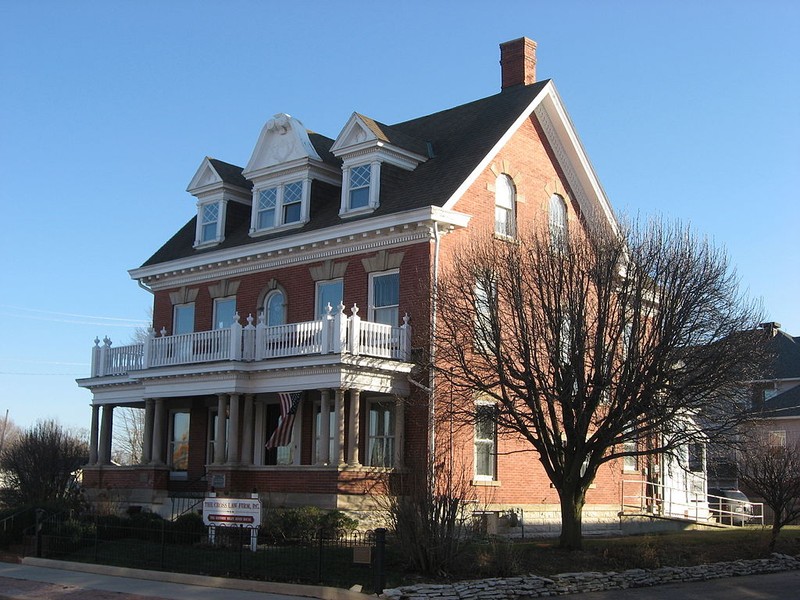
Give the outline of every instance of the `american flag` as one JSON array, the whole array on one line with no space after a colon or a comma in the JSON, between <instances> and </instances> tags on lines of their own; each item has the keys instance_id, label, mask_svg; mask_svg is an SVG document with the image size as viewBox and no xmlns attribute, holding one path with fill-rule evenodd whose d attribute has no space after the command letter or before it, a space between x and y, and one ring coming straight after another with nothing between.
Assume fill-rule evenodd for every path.
<instances>
[{"instance_id":1,"label":"american flag","mask_svg":"<svg viewBox=\"0 0 800 600\"><path fill-rule=\"evenodd\" d=\"M291 440L293 425L296 413L303 395L302 391L296 392L283 392L278 394L279 396L281 412L281 418L278 426L273 433L266 445L266 449L270 449L288 445Z\"/></svg>"}]
</instances>

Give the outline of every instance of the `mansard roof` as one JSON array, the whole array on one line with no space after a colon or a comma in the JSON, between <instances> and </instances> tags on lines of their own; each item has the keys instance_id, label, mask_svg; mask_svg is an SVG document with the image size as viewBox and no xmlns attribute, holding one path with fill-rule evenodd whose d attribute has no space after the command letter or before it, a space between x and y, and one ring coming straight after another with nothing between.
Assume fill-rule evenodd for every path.
<instances>
[{"instance_id":1,"label":"mansard roof","mask_svg":"<svg viewBox=\"0 0 800 600\"><path fill-rule=\"evenodd\" d=\"M549 79L531 85L510 87L495 95L422 117L388 126L363 115L359 115L374 133L392 144L431 157L410 172L387 164L381 169L380 206L372 213L347 220L351 222L431 206L443 207L464 182L547 86ZM196 217L192 218L183 228L142 265L143 267L270 239L291 236L298 233L334 226L343 223L338 214L340 203L340 188L314 180L311 193L310 220L303 227L254 238L249 236L250 220L247 207L228 207L224 242L211 248L197 249L193 248ZM342 162L329 151L335 140L308 131L308 137L323 162L340 168ZM226 176L241 182L242 168L214 159L209 159L223 166Z\"/></svg>"}]
</instances>

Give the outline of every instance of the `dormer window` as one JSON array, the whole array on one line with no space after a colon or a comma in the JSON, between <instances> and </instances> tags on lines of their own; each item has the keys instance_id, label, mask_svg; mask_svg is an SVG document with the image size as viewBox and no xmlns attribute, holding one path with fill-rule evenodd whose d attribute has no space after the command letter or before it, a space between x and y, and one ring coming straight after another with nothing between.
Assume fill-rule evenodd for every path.
<instances>
[{"instance_id":1,"label":"dormer window","mask_svg":"<svg viewBox=\"0 0 800 600\"><path fill-rule=\"evenodd\" d=\"M370 173L371 170L370 165L361 165L350 170L349 191L349 209L352 210L363 208L369 205Z\"/></svg>"},{"instance_id":2,"label":"dormer window","mask_svg":"<svg viewBox=\"0 0 800 600\"><path fill-rule=\"evenodd\" d=\"M218 238L219 222L219 203L204 204L201 211L201 228L199 241L202 243L216 242Z\"/></svg>"},{"instance_id":3,"label":"dormer window","mask_svg":"<svg viewBox=\"0 0 800 600\"><path fill-rule=\"evenodd\" d=\"M350 166L345 165L345 175L343 179L342 201L339 215L344 216L356 215L374 211L379 205L379 198L380 162L371 162L373 163Z\"/></svg>"},{"instance_id":4,"label":"dormer window","mask_svg":"<svg viewBox=\"0 0 800 600\"><path fill-rule=\"evenodd\" d=\"M307 189L311 190L308 180L300 180L264 188L258 190L254 193L256 209L253 215L253 220L251 228L251 234L302 223L306 221L308 212L307 205Z\"/></svg>"}]
</instances>

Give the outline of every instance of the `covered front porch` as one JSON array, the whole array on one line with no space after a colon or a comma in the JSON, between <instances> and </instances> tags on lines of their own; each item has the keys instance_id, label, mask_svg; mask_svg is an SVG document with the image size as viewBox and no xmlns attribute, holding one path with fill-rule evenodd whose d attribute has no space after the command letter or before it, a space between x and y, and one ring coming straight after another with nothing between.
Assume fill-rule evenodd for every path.
<instances>
[{"instance_id":1,"label":"covered front porch","mask_svg":"<svg viewBox=\"0 0 800 600\"><path fill-rule=\"evenodd\" d=\"M358 497L385 488L387 477L404 469L406 408L409 404L411 363L398 357L410 357L408 319L400 328L359 321L355 307L350 318L343 319L343 311L320 320L318 330L298 323L277 328L242 326L214 332L155 338L152 333L145 343L112 350L110 342L94 348L93 376L78 382L93 392L89 461L84 470L84 486L91 497L113 497L121 505L140 505L164 514L169 496L210 491L227 494L259 493L285 505L311 504L331 509L360 503ZM141 464L121 466L111 462L115 412L122 408L138 410L143 422ZM205 350L225 347L242 354L224 359ZM265 356L259 348L276 348L279 343L284 350ZM198 342L207 334L219 343ZM251 340L253 354L244 352Z\"/></svg>"}]
</instances>

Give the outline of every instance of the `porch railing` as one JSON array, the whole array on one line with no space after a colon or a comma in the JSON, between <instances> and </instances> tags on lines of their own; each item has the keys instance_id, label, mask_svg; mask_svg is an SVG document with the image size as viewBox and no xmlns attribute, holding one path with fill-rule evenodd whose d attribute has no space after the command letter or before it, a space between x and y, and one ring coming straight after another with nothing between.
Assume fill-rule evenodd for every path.
<instances>
[{"instance_id":1,"label":"porch railing","mask_svg":"<svg viewBox=\"0 0 800 600\"><path fill-rule=\"evenodd\" d=\"M237 313L230 328L168 336L164 328L157 337L152 327L145 342L113 348L110 338L96 339L92 354L92 377L127 374L132 371L158 367L221 361L259 361L277 358L309 355L340 354L360 355L393 360L409 361L411 352L411 331L408 314L404 316L402 325L394 326L362 320L358 315L358 307L353 305L350 317L344 314L344 305L340 303L336 310L329 306L326 314L318 320L267 327L263 314L255 327L252 316L247 316L247 325L241 326Z\"/></svg>"}]
</instances>

